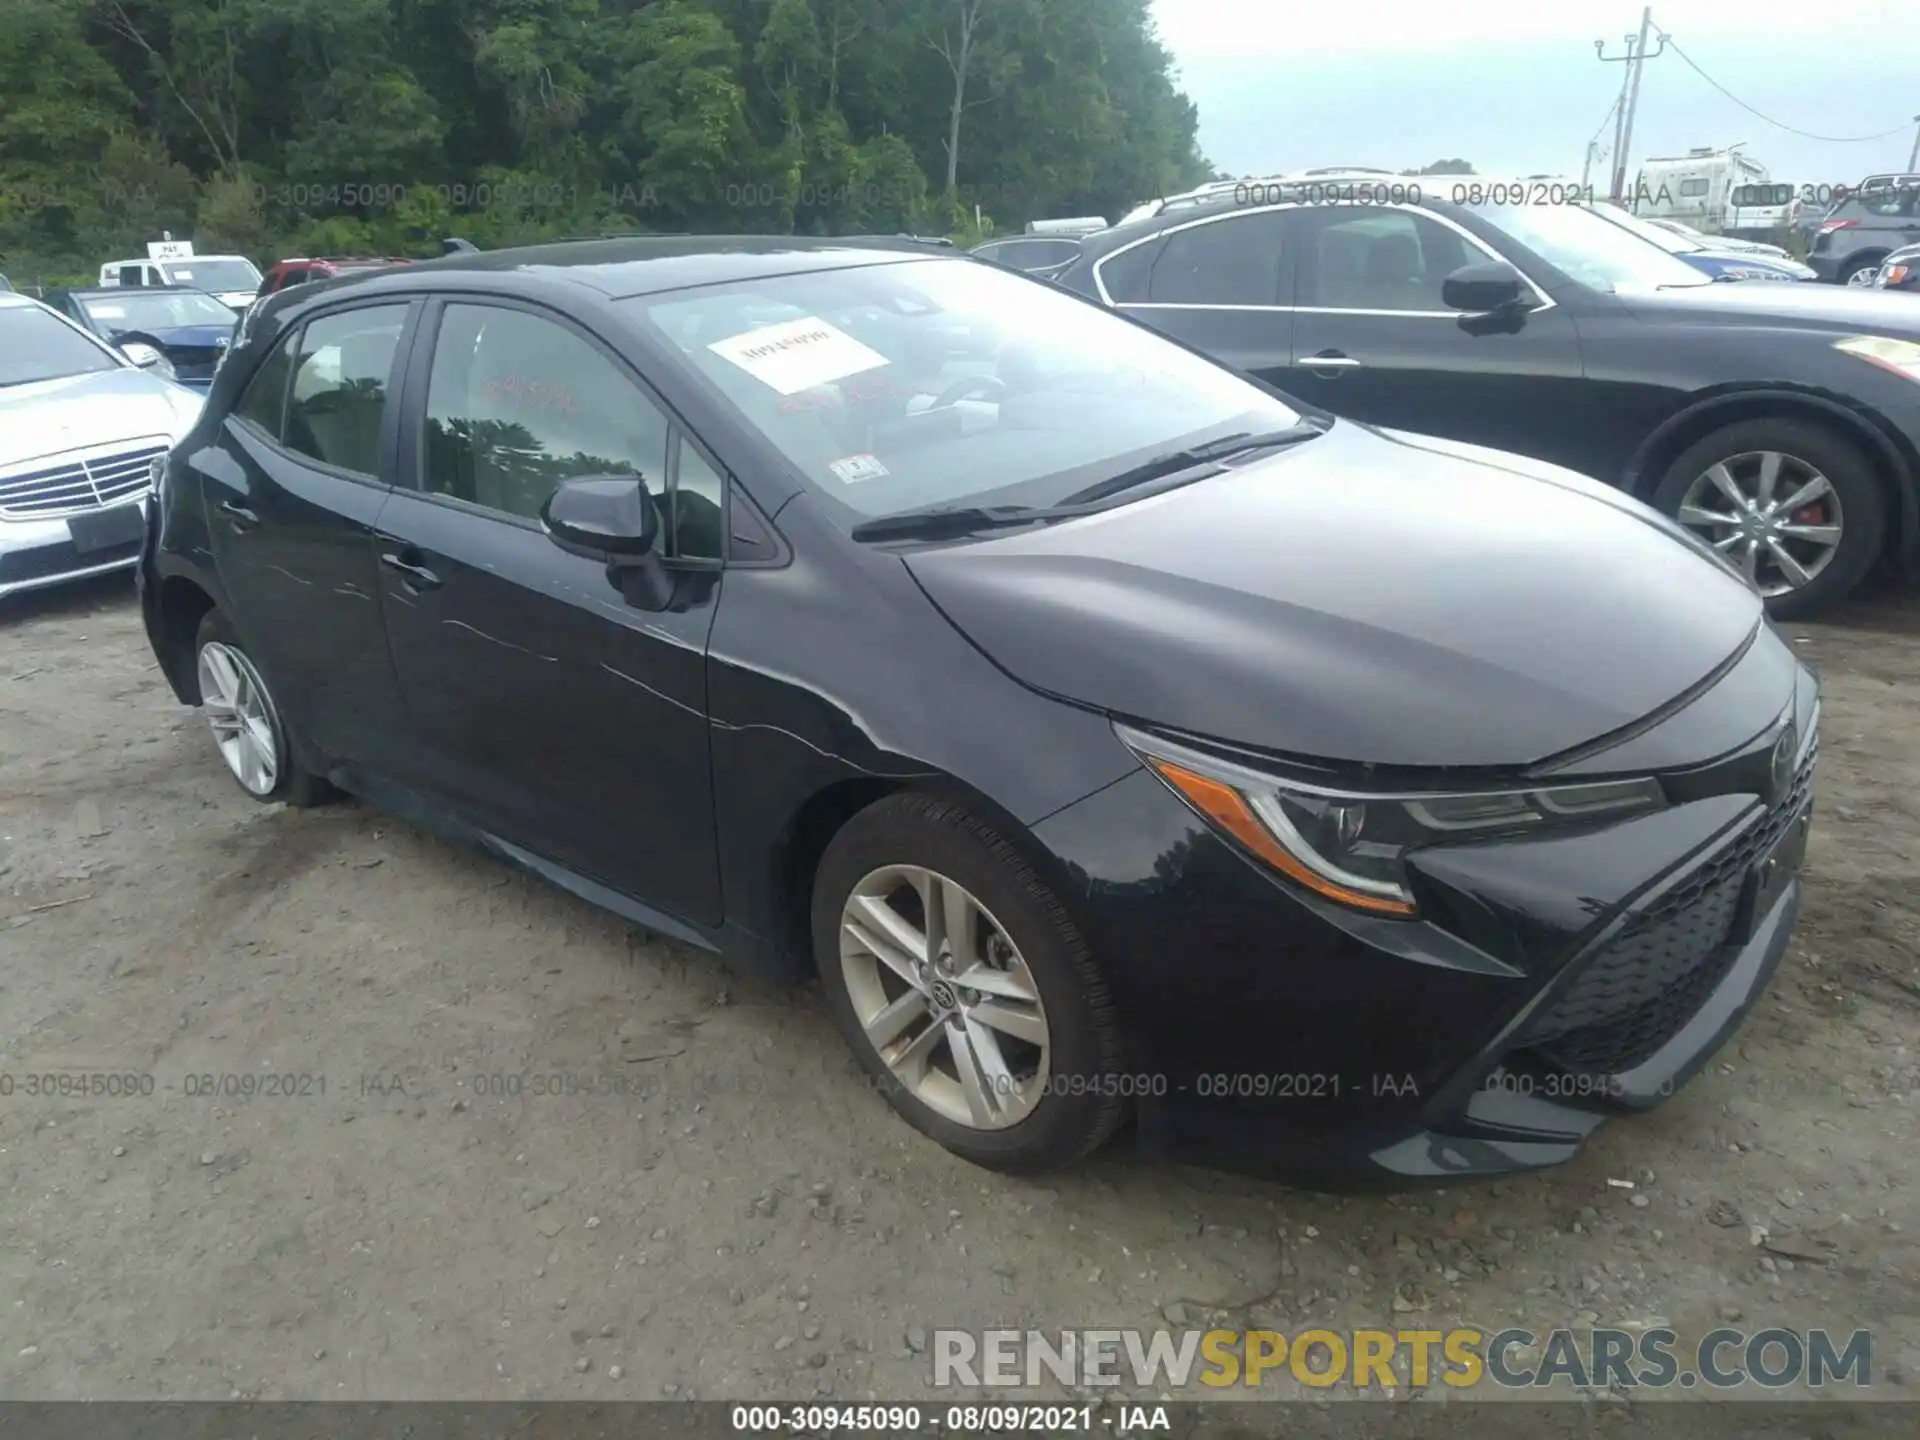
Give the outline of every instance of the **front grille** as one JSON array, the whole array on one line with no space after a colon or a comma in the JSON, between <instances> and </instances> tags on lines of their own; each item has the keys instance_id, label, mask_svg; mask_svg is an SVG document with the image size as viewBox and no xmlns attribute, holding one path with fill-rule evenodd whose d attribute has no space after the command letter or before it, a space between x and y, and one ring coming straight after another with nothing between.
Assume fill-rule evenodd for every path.
<instances>
[{"instance_id":1,"label":"front grille","mask_svg":"<svg viewBox=\"0 0 1920 1440\"><path fill-rule=\"evenodd\" d=\"M1525 1030L1520 1042L1555 1065L1579 1072L1620 1073L1644 1061L1682 1029L1738 957L1738 948L1729 944L1746 876L1783 836L1809 796L1818 744L1810 747L1787 794L1757 826L1634 919L1609 946L1592 958Z\"/></svg>"},{"instance_id":2,"label":"front grille","mask_svg":"<svg viewBox=\"0 0 1920 1440\"><path fill-rule=\"evenodd\" d=\"M135 447L75 455L52 464L36 461L33 468L20 469L0 476L0 516L14 519L49 518L101 508L130 499L144 491L149 483L150 461L170 448L164 440L138 441Z\"/></svg>"}]
</instances>

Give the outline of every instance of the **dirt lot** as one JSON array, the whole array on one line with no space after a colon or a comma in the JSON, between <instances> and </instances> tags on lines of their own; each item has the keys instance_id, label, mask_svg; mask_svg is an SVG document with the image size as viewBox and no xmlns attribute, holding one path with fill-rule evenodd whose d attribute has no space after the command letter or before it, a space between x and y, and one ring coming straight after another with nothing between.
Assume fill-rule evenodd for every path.
<instances>
[{"instance_id":1,"label":"dirt lot","mask_svg":"<svg viewBox=\"0 0 1920 1440\"><path fill-rule=\"evenodd\" d=\"M1875 1387L1920 1396L1920 603L1884 600L1795 634L1828 681L1823 770L1805 917L1789 963L1735 1047L1660 1113L1606 1127L1575 1164L1553 1174L1420 1196L1342 1201L1113 1153L1048 1184L999 1179L954 1161L898 1123L860 1082L814 996L758 989L498 865L352 803L308 813L254 805L230 782L196 716L173 703L150 659L129 585L113 582L0 604L0 1073L0 1390L6 1398L400 1398L915 1397L930 1394L925 1332L937 1326L1147 1326L1208 1320L1275 1325L1615 1324L1667 1317L1685 1334L1723 1323L1875 1328ZM63 1098L27 1095L28 1076L54 1071L152 1077L152 1093ZM242 1099L190 1094L230 1076L288 1091Z\"/></svg>"}]
</instances>

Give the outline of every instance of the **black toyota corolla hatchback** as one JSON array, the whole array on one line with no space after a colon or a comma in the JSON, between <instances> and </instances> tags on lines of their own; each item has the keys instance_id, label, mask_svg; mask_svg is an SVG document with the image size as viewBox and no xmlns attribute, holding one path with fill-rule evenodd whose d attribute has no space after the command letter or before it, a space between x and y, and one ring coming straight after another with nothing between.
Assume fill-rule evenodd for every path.
<instances>
[{"instance_id":1,"label":"black toyota corolla hatchback","mask_svg":"<svg viewBox=\"0 0 1920 1440\"><path fill-rule=\"evenodd\" d=\"M1608 487L1534 460L1333 420L1096 304L990 265L917 247L735 239L610 241L471 255L304 287L262 303L190 436L158 467L141 588L151 643L178 698L203 709L220 755L254 798L307 805L340 788L482 846L650 930L761 971L818 976L861 1069L908 1122L970 1161L1028 1171L1071 1163L1128 1123L1153 1148L1335 1185L1478 1176L1563 1161L1606 1114L1656 1104L1731 1034L1778 964L1797 912L1818 711L1815 681L1771 625L1754 590L1685 531Z\"/></svg>"}]
</instances>

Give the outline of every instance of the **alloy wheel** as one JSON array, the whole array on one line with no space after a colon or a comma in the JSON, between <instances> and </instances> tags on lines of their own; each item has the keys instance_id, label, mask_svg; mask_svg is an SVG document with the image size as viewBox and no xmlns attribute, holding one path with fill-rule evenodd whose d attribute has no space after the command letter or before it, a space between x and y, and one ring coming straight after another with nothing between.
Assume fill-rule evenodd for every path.
<instances>
[{"instance_id":1,"label":"alloy wheel","mask_svg":"<svg viewBox=\"0 0 1920 1440\"><path fill-rule=\"evenodd\" d=\"M1766 597L1780 596L1809 584L1828 567L1839 550L1845 529L1840 497L1823 472L1801 458L1775 451L1754 451L1731 456L1710 466L1690 484L1675 517L1718 551Z\"/></svg>"},{"instance_id":2,"label":"alloy wheel","mask_svg":"<svg viewBox=\"0 0 1920 1440\"><path fill-rule=\"evenodd\" d=\"M921 867L900 865L873 870L856 885L844 905L840 927L841 972L860 1028L899 1083L930 1109L955 1123L983 1130L1004 1129L1028 1117L1046 1092L1049 1076L1049 1030L1035 977L1006 931L980 901L951 879Z\"/></svg>"},{"instance_id":3,"label":"alloy wheel","mask_svg":"<svg viewBox=\"0 0 1920 1440\"><path fill-rule=\"evenodd\" d=\"M279 744L273 709L263 681L243 652L220 641L210 641L200 649L197 666L203 707L217 747L236 780L252 795L263 798L273 793L279 779Z\"/></svg>"},{"instance_id":4,"label":"alloy wheel","mask_svg":"<svg viewBox=\"0 0 1920 1440\"><path fill-rule=\"evenodd\" d=\"M1850 274L1845 283L1851 287L1872 287L1876 280L1878 272L1878 266L1869 266L1857 270Z\"/></svg>"}]
</instances>

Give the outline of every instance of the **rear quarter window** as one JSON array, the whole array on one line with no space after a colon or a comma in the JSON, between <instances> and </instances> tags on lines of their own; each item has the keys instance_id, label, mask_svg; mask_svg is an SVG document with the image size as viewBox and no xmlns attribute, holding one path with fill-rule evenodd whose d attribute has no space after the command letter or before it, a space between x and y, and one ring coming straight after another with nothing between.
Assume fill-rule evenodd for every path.
<instances>
[{"instance_id":1,"label":"rear quarter window","mask_svg":"<svg viewBox=\"0 0 1920 1440\"><path fill-rule=\"evenodd\" d=\"M1140 302L1146 300L1153 267L1165 242L1163 236L1112 254L1099 262L1098 276L1109 297L1116 303Z\"/></svg>"}]
</instances>

